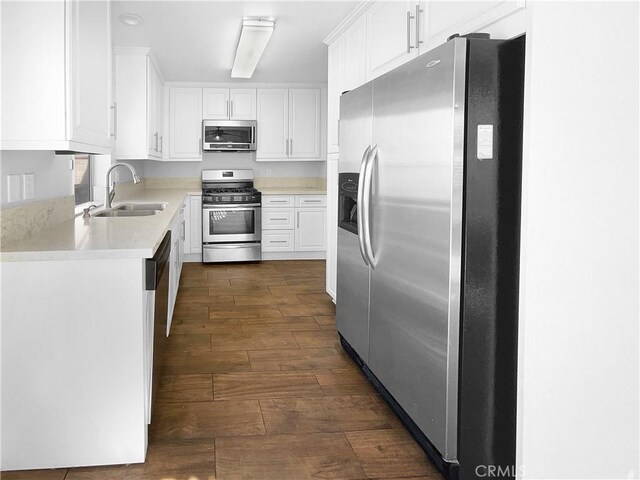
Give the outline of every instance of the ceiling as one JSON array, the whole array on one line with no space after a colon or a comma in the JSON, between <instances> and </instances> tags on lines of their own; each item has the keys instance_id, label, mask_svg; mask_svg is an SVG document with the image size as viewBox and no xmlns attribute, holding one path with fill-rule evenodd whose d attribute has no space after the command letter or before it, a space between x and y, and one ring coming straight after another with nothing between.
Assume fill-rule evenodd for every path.
<instances>
[{"instance_id":1,"label":"ceiling","mask_svg":"<svg viewBox=\"0 0 640 480\"><path fill-rule=\"evenodd\" d=\"M232 82L230 75L243 16L276 17L276 25L273 35L251 79L233 81L298 83L309 82L327 82L327 47L321 41L358 5L358 1L168 1L116 1L112 2L112 39L115 46L151 47L165 81L214 82ZM117 19L122 13L134 13L145 19L142 25L135 27L125 25Z\"/></svg>"}]
</instances>

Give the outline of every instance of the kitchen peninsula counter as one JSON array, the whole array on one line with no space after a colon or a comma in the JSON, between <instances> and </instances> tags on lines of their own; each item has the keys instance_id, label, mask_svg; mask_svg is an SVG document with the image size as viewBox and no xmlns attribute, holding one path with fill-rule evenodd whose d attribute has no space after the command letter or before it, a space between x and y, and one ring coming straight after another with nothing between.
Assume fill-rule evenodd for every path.
<instances>
[{"instance_id":1,"label":"kitchen peninsula counter","mask_svg":"<svg viewBox=\"0 0 640 480\"><path fill-rule=\"evenodd\" d=\"M84 218L80 215L20 240L3 244L0 253L1 262L100 259L151 258L160 244L170 226L172 219L183 203L186 195L202 193L193 189L139 189L131 187L127 195L118 195L113 207L125 202L161 202L167 204L163 211L151 216L117 217L98 217ZM102 210L92 210L92 214Z\"/></svg>"}]
</instances>

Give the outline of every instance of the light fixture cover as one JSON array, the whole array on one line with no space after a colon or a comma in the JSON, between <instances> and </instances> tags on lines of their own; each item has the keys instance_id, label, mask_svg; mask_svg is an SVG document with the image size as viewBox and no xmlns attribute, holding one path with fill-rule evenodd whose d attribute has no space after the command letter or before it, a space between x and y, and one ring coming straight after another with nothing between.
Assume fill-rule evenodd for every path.
<instances>
[{"instance_id":1,"label":"light fixture cover","mask_svg":"<svg viewBox=\"0 0 640 480\"><path fill-rule=\"evenodd\" d=\"M275 23L275 19L244 19L233 65L231 73L231 77L236 78L251 78L266 46L270 39L274 29Z\"/></svg>"},{"instance_id":2,"label":"light fixture cover","mask_svg":"<svg viewBox=\"0 0 640 480\"><path fill-rule=\"evenodd\" d=\"M119 20L123 23L128 26L138 26L144 23L144 19L140 16L132 13L124 13L119 16Z\"/></svg>"}]
</instances>

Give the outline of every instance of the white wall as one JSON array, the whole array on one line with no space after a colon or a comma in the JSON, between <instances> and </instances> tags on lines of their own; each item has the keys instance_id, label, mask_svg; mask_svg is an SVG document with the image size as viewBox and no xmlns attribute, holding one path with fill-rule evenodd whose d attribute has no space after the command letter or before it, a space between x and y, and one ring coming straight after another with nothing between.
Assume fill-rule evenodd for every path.
<instances>
[{"instance_id":1,"label":"white wall","mask_svg":"<svg viewBox=\"0 0 640 480\"><path fill-rule=\"evenodd\" d=\"M205 152L201 162L178 162L144 161L131 162L137 170L143 171L143 177L200 177L201 171L205 169L254 169L254 176L291 177L326 177L326 162L322 161L314 162L258 162L254 160L255 154L251 153L224 153Z\"/></svg>"},{"instance_id":2,"label":"white wall","mask_svg":"<svg viewBox=\"0 0 640 480\"><path fill-rule=\"evenodd\" d=\"M2 151L0 155L0 207L12 207L30 202L63 196L72 194L71 183L70 156L57 156L51 151ZM35 198L32 200L8 203L7 190L7 175L23 173L35 173Z\"/></svg>"},{"instance_id":3,"label":"white wall","mask_svg":"<svg viewBox=\"0 0 640 480\"><path fill-rule=\"evenodd\" d=\"M638 300L639 232L638 67L638 3L584 2L528 2L521 268L520 330L519 334L518 467L524 470L524 478L546 479L639 478L639 319Z\"/></svg>"}]
</instances>

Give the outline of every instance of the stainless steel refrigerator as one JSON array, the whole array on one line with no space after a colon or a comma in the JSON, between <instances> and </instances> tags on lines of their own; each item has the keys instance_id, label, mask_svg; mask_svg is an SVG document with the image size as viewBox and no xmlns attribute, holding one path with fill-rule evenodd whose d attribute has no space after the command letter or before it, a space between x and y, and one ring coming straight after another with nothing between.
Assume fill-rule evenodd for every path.
<instances>
[{"instance_id":1,"label":"stainless steel refrigerator","mask_svg":"<svg viewBox=\"0 0 640 480\"><path fill-rule=\"evenodd\" d=\"M504 479L514 476L520 180L521 174L524 37L506 41L474 37L457 37L378 78L341 96L338 220L337 321L342 343L437 466L449 478L479 478L487 475L489 464L500 468Z\"/></svg>"}]
</instances>

